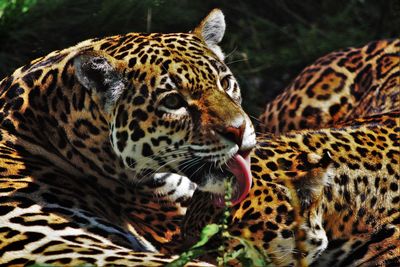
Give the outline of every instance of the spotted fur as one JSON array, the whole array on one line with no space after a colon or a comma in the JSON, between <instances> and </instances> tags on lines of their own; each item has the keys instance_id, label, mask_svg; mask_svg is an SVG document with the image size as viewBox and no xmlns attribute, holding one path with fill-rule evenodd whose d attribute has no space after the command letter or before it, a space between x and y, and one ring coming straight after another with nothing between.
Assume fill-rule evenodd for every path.
<instances>
[{"instance_id":1,"label":"spotted fur","mask_svg":"<svg viewBox=\"0 0 400 267\"><path fill-rule=\"evenodd\" d=\"M279 95L271 102L267 104L264 112L260 117L259 131L264 132L284 133L291 130L302 129L316 129L324 127L329 127L341 122L369 115L382 113L398 109L400 100L399 83L399 57L400 43L399 39L372 42L361 48L349 48L331 53L319 59L313 64L303 70L300 74L283 93Z\"/></svg>"},{"instance_id":2,"label":"spotted fur","mask_svg":"<svg viewBox=\"0 0 400 267\"><path fill-rule=\"evenodd\" d=\"M233 235L247 239L270 258L276 266L400 266L400 260L400 103L399 62L400 40L374 42L360 49L350 49L323 57L302 72L292 85L267 106L266 113L261 117L267 124L262 127L281 134L266 133L259 136L257 147L251 155L253 186L247 198L241 203L231 208L231 215L228 221L228 230ZM199 231L206 223L219 221L221 210L213 206L208 193L196 192L186 215L183 232L188 240L195 240ZM225 243L228 248L235 250L242 248L236 239ZM339 102L343 102L335 112L327 112ZM221 240L214 240L210 246L220 245ZM308 107L313 108L313 112L304 114ZM325 92L326 97L320 98L320 92ZM285 131L295 127L296 131ZM341 77L341 83L334 77ZM334 90L341 84L340 90ZM299 129L308 127L317 129Z\"/></svg>"},{"instance_id":3,"label":"spotted fur","mask_svg":"<svg viewBox=\"0 0 400 267\"><path fill-rule=\"evenodd\" d=\"M69 265L92 264L101 265L162 265L172 257L158 253L170 254L167 244L175 242L180 232L178 225L185 211L184 202L194 187L186 187L187 194L175 195L173 187L180 188L180 177L152 178L155 172L171 171L186 175L202 189L212 188L212 184L221 182L220 168L236 153L246 153L255 146L254 130L249 119L240 106L241 98L239 88L231 72L223 62L223 54L218 46L225 31L224 17L221 11L213 10L191 33L153 34L134 33L88 40L66 49L53 52L18 69L0 82L0 263L4 265L42 263Z\"/></svg>"}]
</instances>

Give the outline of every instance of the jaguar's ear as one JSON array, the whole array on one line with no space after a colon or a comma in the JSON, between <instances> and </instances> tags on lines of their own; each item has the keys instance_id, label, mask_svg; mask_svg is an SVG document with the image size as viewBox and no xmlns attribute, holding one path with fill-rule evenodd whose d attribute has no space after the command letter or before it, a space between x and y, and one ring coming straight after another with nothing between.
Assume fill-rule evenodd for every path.
<instances>
[{"instance_id":1,"label":"jaguar's ear","mask_svg":"<svg viewBox=\"0 0 400 267\"><path fill-rule=\"evenodd\" d=\"M125 83L122 75L118 69L117 65L115 64L110 56L101 54L94 52L87 52L78 55L74 58L73 63L75 70L75 76L80 83L91 92L98 94L102 106L107 113L111 113L113 107L125 89Z\"/></svg>"},{"instance_id":2,"label":"jaguar's ear","mask_svg":"<svg viewBox=\"0 0 400 267\"><path fill-rule=\"evenodd\" d=\"M224 15L220 9L213 9L201 22L193 31L193 33L200 37L217 56L222 60L224 59L224 55L221 49L218 45L221 41L224 35L226 26L225 21Z\"/></svg>"}]
</instances>

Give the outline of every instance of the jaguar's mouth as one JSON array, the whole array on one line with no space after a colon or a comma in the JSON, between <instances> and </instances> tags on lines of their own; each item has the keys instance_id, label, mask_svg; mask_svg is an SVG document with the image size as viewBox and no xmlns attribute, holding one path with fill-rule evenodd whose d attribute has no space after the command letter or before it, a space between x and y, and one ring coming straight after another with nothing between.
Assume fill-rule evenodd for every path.
<instances>
[{"instance_id":1,"label":"jaguar's mouth","mask_svg":"<svg viewBox=\"0 0 400 267\"><path fill-rule=\"evenodd\" d=\"M248 155L242 155L238 153L233 158L228 161L227 166L227 171L234 177L232 185L232 195L231 202L233 206L243 201L248 194L250 190L252 184L252 180L250 164L250 157L248 153L245 153ZM215 194L213 198L215 205L221 207L225 206L224 195L220 194Z\"/></svg>"},{"instance_id":2,"label":"jaguar's mouth","mask_svg":"<svg viewBox=\"0 0 400 267\"><path fill-rule=\"evenodd\" d=\"M224 194L225 194L225 180L232 178L231 189L231 201L232 205L236 205L245 199L249 192L252 184L252 179L251 172L249 151L244 152L240 152L236 154L224 165L225 167L206 166L202 165L202 168L192 169L192 174L196 175L189 175L189 178L198 185L198 190L209 192L213 194L212 197L215 205L221 207L225 206Z\"/></svg>"}]
</instances>

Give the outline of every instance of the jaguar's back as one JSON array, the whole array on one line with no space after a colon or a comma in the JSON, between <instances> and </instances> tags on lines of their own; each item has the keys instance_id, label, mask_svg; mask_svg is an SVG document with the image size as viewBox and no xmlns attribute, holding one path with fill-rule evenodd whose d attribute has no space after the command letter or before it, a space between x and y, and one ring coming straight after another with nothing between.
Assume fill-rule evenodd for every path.
<instances>
[{"instance_id":1,"label":"jaguar's back","mask_svg":"<svg viewBox=\"0 0 400 267\"><path fill-rule=\"evenodd\" d=\"M400 39L376 41L359 48L350 48L328 54L322 57L302 71L286 89L272 101L266 105L264 112L260 117L260 124L259 131L266 132L282 133L297 129L314 129L332 126L338 123L365 116L387 112L399 109L400 95L399 85L400 65L399 53L400 49Z\"/></svg>"}]
</instances>

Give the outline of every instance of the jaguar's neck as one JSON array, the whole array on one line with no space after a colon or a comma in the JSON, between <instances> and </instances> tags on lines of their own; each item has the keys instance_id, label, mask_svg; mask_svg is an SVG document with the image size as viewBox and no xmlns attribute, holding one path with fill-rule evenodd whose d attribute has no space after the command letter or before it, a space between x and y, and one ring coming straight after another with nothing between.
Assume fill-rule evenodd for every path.
<instances>
[{"instance_id":1,"label":"jaguar's neck","mask_svg":"<svg viewBox=\"0 0 400 267\"><path fill-rule=\"evenodd\" d=\"M33 154L39 153L53 164L63 164L70 167L65 170L74 169L82 174L119 179L125 179L134 174L124 169L123 163L115 154L109 140L109 133L108 116L100 107L98 99L76 81L73 73L72 58L78 51L63 50L52 54L18 70L8 78L3 80L0 86L1 90L0 100L2 117L1 122L2 128L7 130L9 134L15 136L15 143L22 142L30 142L26 147ZM55 63L64 68L47 68L45 67Z\"/></svg>"}]
</instances>

